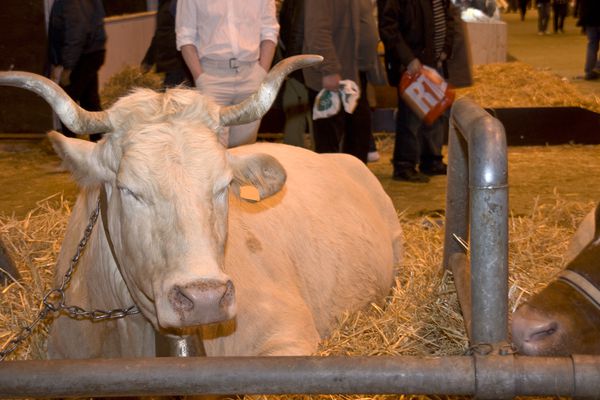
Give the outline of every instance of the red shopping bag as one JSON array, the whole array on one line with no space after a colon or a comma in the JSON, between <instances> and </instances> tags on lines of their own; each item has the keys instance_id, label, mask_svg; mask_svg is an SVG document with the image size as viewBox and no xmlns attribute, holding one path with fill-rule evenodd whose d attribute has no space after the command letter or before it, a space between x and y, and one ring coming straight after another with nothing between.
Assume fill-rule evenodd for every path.
<instances>
[{"instance_id":1,"label":"red shopping bag","mask_svg":"<svg viewBox=\"0 0 600 400\"><path fill-rule=\"evenodd\" d=\"M403 74L399 87L402 98L409 106L426 124L430 125L442 115L453 103L455 96L455 92L441 76L433 69L424 65L418 74L409 74L408 71Z\"/></svg>"}]
</instances>

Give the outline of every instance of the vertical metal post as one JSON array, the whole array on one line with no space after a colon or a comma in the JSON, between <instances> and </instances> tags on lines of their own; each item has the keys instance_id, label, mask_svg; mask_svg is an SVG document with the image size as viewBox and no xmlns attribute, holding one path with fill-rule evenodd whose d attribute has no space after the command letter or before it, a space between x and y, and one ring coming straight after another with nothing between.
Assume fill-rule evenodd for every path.
<instances>
[{"instance_id":1,"label":"vertical metal post","mask_svg":"<svg viewBox=\"0 0 600 400\"><path fill-rule=\"evenodd\" d=\"M501 123L468 98L462 98L455 103L452 109L449 142L449 161L444 254L444 267L451 268L450 258L455 253L463 254L467 251L458 243L456 237L466 240L470 231L470 268L471 340L472 344L487 343L494 344L507 341L508 335L508 168L505 132ZM468 296L459 293L459 297L468 298Z\"/></svg>"},{"instance_id":2,"label":"vertical metal post","mask_svg":"<svg viewBox=\"0 0 600 400\"><path fill-rule=\"evenodd\" d=\"M470 226L471 262L472 343L499 343L508 339L508 184L507 152L504 128L498 120L490 116L480 119L472 131L469 143L469 151L472 155L469 159L469 175L471 210Z\"/></svg>"},{"instance_id":3,"label":"vertical metal post","mask_svg":"<svg viewBox=\"0 0 600 400\"><path fill-rule=\"evenodd\" d=\"M456 253L467 254L466 250L456 238L458 238L468 241L469 199L469 180L468 149L466 140L457 129L454 123L454 110L451 115L448 142L448 164L446 196L445 237L443 261L443 266L450 269L450 256Z\"/></svg>"},{"instance_id":4,"label":"vertical metal post","mask_svg":"<svg viewBox=\"0 0 600 400\"><path fill-rule=\"evenodd\" d=\"M0 286L4 286L8 284L13 280L18 280L21 278L19 273L13 261L10 257L0 237Z\"/></svg>"}]
</instances>

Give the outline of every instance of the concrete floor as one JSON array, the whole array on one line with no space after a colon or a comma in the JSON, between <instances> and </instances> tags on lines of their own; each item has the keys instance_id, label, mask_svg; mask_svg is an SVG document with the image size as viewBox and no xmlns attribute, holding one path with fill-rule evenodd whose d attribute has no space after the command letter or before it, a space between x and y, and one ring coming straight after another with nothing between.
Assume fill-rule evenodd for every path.
<instances>
[{"instance_id":1,"label":"concrete floor","mask_svg":"<svg viewBox=\"0 0 600 400\"><path fill-rule=\"evenodd\" d=\"M507 23L508 31L508 59L521 61L539 68L546 68L571 81L582 93L600 96L600 80L592 81L586 81L582 79L586 50L587 40L585 35L581 33L581 28L576 26L576 19L570 16L565 19L564 33L552 34L552 18L549 25L550 34L541 36L537 34L537 10L527 10L525 21L521 21L519 15L515 13L503 14L501 19Z\"/></svg>"}]
</instances>

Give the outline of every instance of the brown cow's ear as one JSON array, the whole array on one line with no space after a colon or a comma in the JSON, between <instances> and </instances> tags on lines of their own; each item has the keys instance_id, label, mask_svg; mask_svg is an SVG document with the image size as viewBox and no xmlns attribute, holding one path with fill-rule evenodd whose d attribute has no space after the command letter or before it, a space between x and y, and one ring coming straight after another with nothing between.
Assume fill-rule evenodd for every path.
<instances>
[{"instance_id":1,"label":"brown cow's ear","mask_svg":"<svg viewBox=\"0 0 600 400\"><path fill-rule=\"evenodd\" d=\"M54 131L49 131L48 137L54 149L63 162L63 166L70 171L76 181L82 186L88 186L109 180L114 177L114 173L104 166L100 161L96 150L97 144L85 140L66 137L58 132Z\"/></svg>"},{"instance_id":2,"label":"brown cow's ear","mask_svg":"<svg viewBox=\"0 0 600 400\"><path fill-rule=\"evenodd\" d=\"M232 183L232 188L237 195L248 200L257 201L271 196L281 190L286 180L286 172L282 165L272 156L265 154L256 154L245 156L228 156L229 160L234 176ZM256 189L258 196L256 196L252 188Z\"/></svg>"}]
</instances>

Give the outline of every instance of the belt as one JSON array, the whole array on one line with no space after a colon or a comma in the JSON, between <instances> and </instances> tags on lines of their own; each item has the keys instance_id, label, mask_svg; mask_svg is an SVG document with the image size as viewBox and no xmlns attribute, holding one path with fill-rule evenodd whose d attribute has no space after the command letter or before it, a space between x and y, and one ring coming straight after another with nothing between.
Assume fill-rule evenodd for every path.
<instances>
[{"instance_id":1,"label":"belt","mask_svg":"<svg viewBox=\"0 0 600 400\"><path fill-rule=\"evenodd\" d=\"M241 61L236 58L232 58L228 60L216 60L204 58L200 60L202 66L205 67L221 69L229 69L236 70L240 67L253 66L257 61Z\"/></svg>"}]
</instances>

